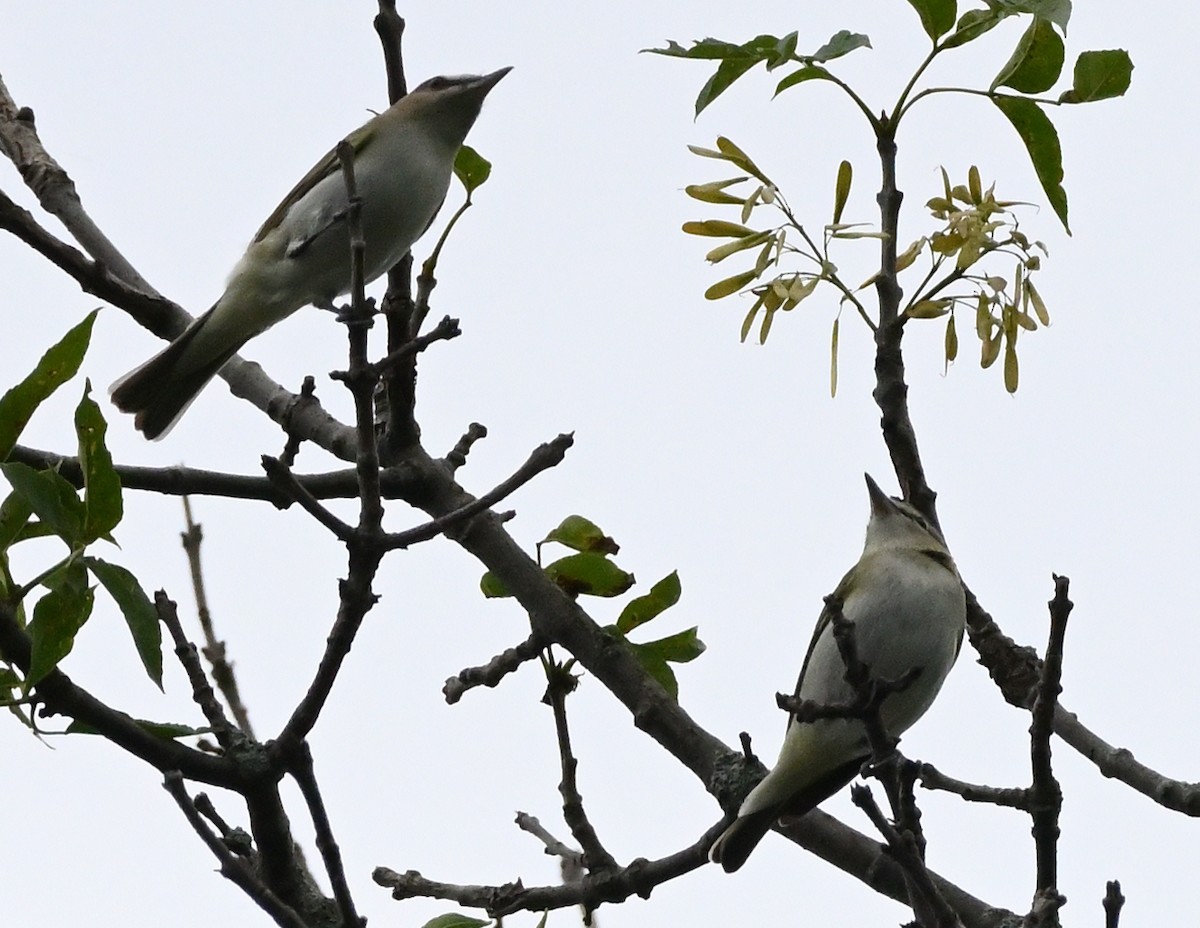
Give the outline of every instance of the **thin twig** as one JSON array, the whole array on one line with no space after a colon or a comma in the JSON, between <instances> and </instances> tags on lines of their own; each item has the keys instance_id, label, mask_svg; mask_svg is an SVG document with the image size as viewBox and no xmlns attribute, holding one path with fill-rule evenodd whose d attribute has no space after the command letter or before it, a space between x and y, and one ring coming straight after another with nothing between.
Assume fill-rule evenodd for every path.
<instances>
[{"instance_id":1,"label":"thin twig","mask_svg":"<svg viewBox=\"0 0 1200 928\"><path fill-rule=\"evenodd\" d=\"M193 699L200 708L220 745L227 751L233 746L237 733L226 716L206 675L200 662L198 652L194 644L186 638L179 619L175 603L167 597L164 591L160 590L155 593L155 607L160 621L170 632L174 645L174 651L188 678L192 689Z\"/></svg>"},{"instance_id":2,"label":"thin twig","mask_svg":"<svg viewBox=\"0 0 1200 928\"><path fill-rule=\"evenodd\" d=\"M917 774L924 788L952 793L970 802L977 802L1029 811L1030 805L1029 790L1025 788L1001 788L975 784L953 778L943 773L929 763L917 763Z\"/></svg>"},{"instance_id":3,"label":"thin twig","mask_svg":"<svg viewBox=\"0 0 1200 928\"><path fill-rule=\"evenodd\" d=\"M216 637L207 600L200 557L203 534L202 526L193 520L189 497L183 496L186 531L180 535L188 562L197 606L197 613L205 643L202 652L210 664L213 680L233 715L242 733L253 740L254 734L247 710L241 698L232 663L226 657L226 643Z\"/></svg>"},{"instance_id":4,"label":"thin twig","mask_svg":"<svg viewBox=\"0 0 1200 928\"><path fill-rule=\"evenodd\" d=\"M187 793L183 783L183 776L177 771L168 771L164 778L164 786L175 800L189 823L219 861L221 874L240 888L282 928L308 928L297 912L285 903L266 885L256 876L245 862L233 854L220 837L212 832L205 823Z\"/></svg>"},{"instance_id":5,"label":"thin twig","mask_svg":"<svg viewBox=\"0 0 1200 928\"><path fill-rule=\"evenodd\" d=\"M545 645L538 636L532 635L523 642L496 655L486 665L465 668L456 675L446 680L443 691L447 704L456 704L467 691L478 686L495 687L507 675L518 669L520 665L537 657Z\"/></svg>"},{"instance_id":6,"label":"thin twig","mask_svg":"<svg viewBox=\"0 0 1200 928\"><path fill-rule=\"evenodd\" d=\"M316 845L321 855L342 920L342 928L355 928L366 923L357 913L346 876L340 850L334 835L315 775L311 750L307 741L302 741L292 756L289 768L298 785L305 800L314 829Z\"/></svg>"},{"instance_id":7,"label":"thin twig","mask_svg":"<svg viewBox=\"0 0 1200 928\"><path fill-rule=\"evenodd\" d=\"M342 542L349 542L354 535L354 529L339 518L308 492L280 459L267 455L262 455L260 460L262 467L268 478L279 491L288 496L297 503Z\"/></svg>"},{"instance_id":8,"label":"thin twig","mask_svg":"<svg viewBox=\"0 0 1200 928\"><path fill-rule=\"evenodd\" d=\"M573 443L573 433L563 433L554 439L535 448L525 463L507 479L480 497L451 512L408 530L384 536L383 546L385 550L403 549L420 542L425 541L445 532L456 524L465 521L486 510L513 493L540 473L560 463Z\"/></svg>"},{"instance_id":9,"label":"thin twig","mask_svg":"<svg viewBox=\"0 0 1200 928\"><path fill-rule=\"evenodd\" d=\"M538 818L527 813L518 811L516 815L515 822L520 829L539 839L545 847L546 854L557 857L566 862L570 862L582 868L584 864L584 857L583 853L570 847L551 834L541 823Z\"/></svg>"},{"instance_id":10,"label":"thin twig","mask_svg":"<svg viewBox=\"0 0 1200 928\"><path fill-rule=\"evenodd\" d=\"M468 454L475 443L487 436L487 428L481 424L472 422L468 427L466 432L462 435L453 448L443 459L444 463L452 474L465 465Z\"/></svg>"},{"instance_id":11,"label":"thin twig","mask_svg":"<svg viewBox=\"0 0 1200 928\"><path fill-rule=\"evenodd\" d=\"M927 911L934 917L939 928L954 928L961 925L957 915L944 899L934 884L910 833L902 833L886 819L867 786L855 784L851 791L852 801L863 810L876 828L886 840L893 857L904 870L908 884L918 897L910 900L914 911Z\"/></svg>"},{"instance_id":12,"label":"thin twig","mask_svg":"<svg viewBox=\"0 0 1200 928\"><path fill-rule=\"evenodd\" d=\"M604 847L587 816L576 780L578 761L572 751L565 704L567 695L574 690L579 678L571 674L567 666L557 663L552 655L542 660L549 680L544 700L551 706L554 716L556 736L559 749L561 776L559 791L563 801L563 818L583 851L586 870L593 873L617 869L617 862Z\"/></svg>"},{"instance_id":13,"label":"thin twig","mask_svg":"<svg viewBox=\"0 0 1200 928\"><path fill-rule=\"evenodd\" d=\"M1031 811L1037 863L1037 891L1051 890L1057 886L1057 844L1060 833L1058 821L1062 803L1061 788L1053 773L1050 741L1053 729L1054 712L1061 689L1061 676L1066 625L1073 606L1068 597L1069 579L1055 575L1055 594L1050 604L1050 632L1040 685L1033 709L1030 731L1032 776L1031 793Z\"/></svg>"}]
</instances>

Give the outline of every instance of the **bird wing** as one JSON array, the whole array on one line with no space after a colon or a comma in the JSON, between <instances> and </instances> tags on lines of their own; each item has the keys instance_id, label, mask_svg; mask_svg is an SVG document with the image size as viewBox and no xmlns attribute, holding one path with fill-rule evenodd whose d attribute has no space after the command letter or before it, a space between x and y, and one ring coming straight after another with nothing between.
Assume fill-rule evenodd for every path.
<instances>
[{"instance_id":1,"label":"bird wing","mask_svg":"<svg viewBox=\"0 0 1200 928\"><path fill-rule=\"evenodd\" d=\"M331 150L308 171L278 205L255 234L252 243L257 243L281 223L293 206L312 188L339 169L339 163L336 147ZM374 133L367 133L364 126L352 133L347 138L354 147L356 158L362 157L374 137ZM321 230L317 230L308 239L314 238Z\"/></svg>"},{"instance_id":2,"label":"bird wing","mask_svg":"<svg viewBox=\"0 0 1200 928\"><path fill-rule=\"evenodd\" d=\"M794 692L794 697L799 699L801 689L811 657L818 641L832 620L832 613L826 605L821 611L802 665ZM851 568L839 583L833 594L843 599L849 586L855 568ZM787 723L789 729L794 719L794 713L789 713Z\"/></svg>"}]
</instances>

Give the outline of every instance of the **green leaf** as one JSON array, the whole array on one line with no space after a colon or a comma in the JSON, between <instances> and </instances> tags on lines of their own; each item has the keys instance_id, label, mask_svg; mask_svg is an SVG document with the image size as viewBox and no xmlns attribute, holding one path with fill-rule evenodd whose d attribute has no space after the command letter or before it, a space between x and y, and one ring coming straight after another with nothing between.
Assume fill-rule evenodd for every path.
<instances>
[{"instance_id":1,"label":"green leaf","mask_svg":"<svg viewBox=\"0 0 1200 928\"><path fill-rule=\"evenodd\" d=\"M1018 132L1028 152L1035 171L1052 207L1069 234L1067 198L1065 190L1062 185L1063 173L1060 142L1053 124L1037 103L1027 99L1005 95L993 96L993 101Z\"/></svg>"},{"instance_id":2,"label":"green leaf","mask_svg":"<svg viewBox=\"0 0 1200 928\"><path fill-rule=\"evenodd\" d=\"M851 163L844 159L839 167L835 188L835 197L832 224L836 225L840 223L842 216L851 188L853 171Z\"/></svg>"},{"instance_id":3,"label":"green leaf","mask_svg":"<svg viewBox=\"0 0 1200 928\"><path fill-rule=\"evenodd\" d=\"M737 80L757 63L759 59L751 58L724 59L713 75L704 85L696 98L694 110L696 117L723 93Z\"/></svg>"},{"instance_id":4,"label":"green leaf","mask_svg":"<svg viewBox=\"0 0 1200 928\"><path fill-rule=\"evenodd\" d=\"M765 184L771 184L770 180L743 150L728 138L720 135L716 141L718 150L725 158L738 167L757 178Z\"/></svg>"},{"instance_id":5,"label":"green leaf","mask_svg":"<svg viewBox=\"0 0 1200 928\"><path fill-rule=\"evenodd\" d=\"M757 234L755 230L740 224L722 220L706 220L702 221L691 221L683 223L682 229L685 233L699 236L744 238L745 236Z\"/></svg>"},{"instance_id":6,"label":"green leaf","mask_svg":"<svg viewBox=\"0 0 1200 928\"><path fill-rule=\"evenodd\" d=\"M910 5L915 9L921 20L922 26L931 40L935 42L944 34L954 27L957 13L955 0L909 0Z\"/></svg>"},{"instance_id":7,"label":"green leaf","mask_svg":"<svg viewBox=\"0 0 1200 928\"><path fill-rule=\"evenodd\" d=\"M513 595L496 575L492 572L488 571L481 577L480 586L481 591L486 598L507 598Z\"/></svg>"},{"instance_id":8,"label":"green leaf","mask_svg":"<svg viewBox=\"0 0 1200 928\"><path fill-rule=\"evenodd\" d=\"M994 90L1000 86L1006 86L1023 93L1035 94L1044 92L1054 85L1061 73L1065 55L1063 39L1048 20L1035 16L1032 22L1020 39L1012 55L994 79L990 89Z\"/></svg>"},{"instance_id":9,"label":"green leaf","mask_svg":"<svg viewBox=\"0 0 1200 928\"><path fill-rule=\"evenodd\" d=\"M134 575L125 568L94 557L86 557L83 563L101 583L120 609L130 631L143 666L151 680L162 690L162 635L157 610Z\"/></svg>"},{"instance_id":10,"label":"green leaf","mask_svg":"<svg viewBox=\"0 0 1200 928\"><path fill-rule=\"evenodd\" d=\"M940 45L944 49L957 47L972 41L990 30L1010 14L998 9L968 10L958 21L955 32L944 40Z\"/></svg>"},{"instance_id":11,"label":"green leaf","mask_svg":"<svg viewBox=\"0 0 1200 928\"><path fill-rule=\"evenodd\" d=\"M620 547L611 537L606 535L596 524L580 515L569 515L538 544L538 548L549 542L557 542L576 551L584 552L588 551L614 555L619 553Z\"/></svg>"},{"instance_id":12,"label":"green leaf","mask_svg":"<svg viewBox=\"0 0 1200 928\"><path fill-rule=\"evenodd\" d=\"M944 372L948 370L949 364L953 363L957 357L959 345L954 314L953 313L948 317L944 340L944 351L945 365Z\"/></svg>"},{"instance_id":13,"label":"green leaf","mask_svg":"<svg viewBox=\"0 0 1200 928\"><path fill-rule=\"evenodd\" d=\"M782 79L777 86L773 95L777 96L785 90L798 84L811 80L831 80L831 74L824 68L814 65L805 65Z\"/></svg>"},{"instance_id":14,"label":"green leaf","mask_svg":"<svg viewBox=\"0 0 1200 928\"><path fill-rule=\"evenodd\" d=\"M545 569L546 574L565 591L572 596L585 595L612 597L620 595L627 591L635 581L634 576L618 567L613 561L598 553L583 552L562 558L548 565Z\"/></svg>"},{"instance_id":15,"label":"green leaf","mask_svg":"<svg viewBox=\"0 0 1200 928\"><path fill-rule=\"evenodd\" d=\"M681 586L677 572L673 572L652 586L649 592L630 601L623 609L617 621L617 627L624 634L651 620L678 602L681 594Z\"/></svg>"},{"instance_id":16,"label":"green leaf","mask_svg":"<svg viewBox=\"0 0 1200 928\"><path fill-rule=\"evenodd\" d=\"M748 180L748 176L741 176L722 181L716 181L698 185L690 185L685 188L685 193L692 198L705 202L724 205L743 205L746 201L746 197L741 197L725 192L725 188Z\"/></svg>"},{"instance_id":17,"label":"green leaf","mask_svg":"<svg viewBox=\"0 0 1200 928\"><path fill-rule=\"evenodd\" d=\"M33 511L28 502L24 497L14 491L8 495L0 505L0 552L4 552L13 544L24 537L24 530L28 524Z\"/></svg>"},{"instance_id":18,"label":"green leaf","mask_svg":"<svg viewBox=\"0 0 1200 928\"><path fill-rule=\"evenodd\" d=\"M481 928L493 923L489 920L483 920L460 913L448 913L436 917L424 924L423 928Z\"/></svg>"},{"instance_id":19,"label":"green leaf","mask_svg":"<svg viewBox=\"0 0 1200 928\"><path fill-rule=\"evenodd\" d=\"M641 49L641 53L647 53L670 57L711 60L719 60L741 54L740 46L725 41L708 38L694 43L691 48L685 49L673 40L668 40L668 47L664 49Z\"/></svg>"},{"instance_id":20,"label":"green leaf","mask_svg":"<svg viewBox=\"0 0 1200 928\"><path fill-rule=\"evenodd\" d=\"M83 544L83 528L85 517L84 505L73 486L56 472L48 470L39 471L20 462L0 463L0 470L13 488L25 501L39 518L73 549Z\"/></svg>"},{"instance_id":21,"label":"green leaf","mask_svg":"<svg viewBox=\"0 0 1200 928\"><path fill-rule=\"evenodd\" d=\"M861 47L871 48L869 37L863 34L853 33L847 30L841 30L834 35L812 55L804 56L806 60L814 62L826 62L843 56Z\"/></svg>"},{"instance_id":22,"label":"green leaf","mask_svg":"<svg viewBox=\"0 0 1200 928\"><path fill-rule=\"evenodd\" d=\"M469 195L488 180L493 165L469 145L463 144L460 148L456 156L453 169L455 175L463 185Z\"/></svg>"},{"instance_id":23,"label":"green leaf","mask_svg":"<svg viewBox=\"0 0 1200 928\"><path fill-rule=\"evenodd\" d=\"M706 646L698 637L696 626L691 628L655 641L635 645L643 651L655 653L664 660L673 663L687 663L697 658L706 650Z\"/></svg>"},{"instance_id":24,"label":"green leaf","mask_svg":"<svg viewBox=\"0 0 1200 928\"><path fill-rule=\"evenodd\" d=\"M1074 67L1072 88L1060 96L1060 102L1073 104L1090 102L1122 96L1130 86L1133 64L1127 51L1118 49L1089 51L1081 53Z\"/></svg>"},{"instance_id":25,"label":"green leaf","mask_svg":"<svg viewBox=\"0 0 1200 928\"><path fill-rule=\"evenodd\" d=\"M754 269L717 282L708 288L705 292L704 297L709 300L716 300L737 292L744 286L754 280L758 275Z\"/></svg>"},{"instance_id":26,"label":"green leaf","mask_svg":"<svg viewBox=\"0 0 1200 928\"><path fill-rule=\"evenodd\" d=\"M134 719L135 724L153 736L162 740L173 740L179 738L201 735L212 731L211 727L203 727L199 728L179 723L164 723L141 719ZM85 722L79 720L75 720L65 729L64 734L78 734L91 735L100 734L100 730Z\"/></svg>"},{"instance_id":27,"label":"green leaf","mask_svg":"<svg viewBox=\"0 0 1200 928\"><path fill-rule=\"evenodd\" d=\"M1048 20L1059 27L1062 32L1066 34L1072 9L1072 0L986 0L988 6L999 9L1007 14L1031 14Z\"/></svg>"},{"instance_id":28,"label":"green leaf","mask_svg":"<svg viewBox=\"0 0 1200 928\"><path fill-rule=\"evenodd\" d=\"M830 392L831 398L836 398L838 383L838 354L840 322L840 316L834 318L831 335L830 384Z\"/></svg>"},{"instance_id":29,"label":"green leaf","mask_svg":"<svg viewBox=\"0 0 1200 928\"><path fill-rule=\"evenodd\" d=\"M36 409L60 386L76 374L89 345L93 324L99 310L94 310L43 355L35 369L21 383L7 391L0 399L0 461L6 460L21 433Z\"/></svg>"},{"instance_id":30,"label":"green leaf","mask_svg":"<svg viewBox=\"0 0 1200 928\"><path fill-rule=\"evenodd\" d=\"M760 232L725 244L713 249L705 256L707 261L714 264L719 262L732 255L774 240L775 232ZM756 275L762 272L756 271Z\"/></svg>"},{"instance_id":31,"label":"green leaf","mask_svg":"<svg viewBox=\"0 0 1200 928\"><path fill-rule=\"evenodd\" d=\"M55 580L55 585L36 603L27 630L31 640L30 666L25 682L27 689L43 679L72 650L76 634L90 616L93 604L93 593L87 586L86 573L80 564L70 564Z\"/></svg>"},{"instance_id":32,"label":"green leaf","mask_svg":"<svg viewBox=\"0 0 1200 928\"><path fill-rule=\"evenodd\" d=\"M673 700L678 701L678 683L675 673L666 661L655 651L639 644L628 642L629 646L638 661L646 672L659 683Z\"/></svg>"},{"instance_id":33,"label":"green leaf","mask_svg":"<svg viewBox=\"0 0 1200 928\"><path fill-rule=\"evenodd\" d=\"M90 380L85 385L84 394L75 412L75 425L78 441L78 454L85 487L84 500L85 507L84 534L85 541L90 542L98 538L107 537L123 517L122 487L105 442L107 426L99 407L90 397Z\"/></svg>"},{"instance_id":34,"label":"green leaf","mask_svg":"<svg viewBox=\"0 0 1200 928\"><path fill-rule=\"evenodd\" d=\"M1011 394L1017 391L1019 383L1019 365L1015 345L1011 340L1006 343L1004 355L1004 367L1003 371L1005 388Z\"/></svg>"}]
</instances>

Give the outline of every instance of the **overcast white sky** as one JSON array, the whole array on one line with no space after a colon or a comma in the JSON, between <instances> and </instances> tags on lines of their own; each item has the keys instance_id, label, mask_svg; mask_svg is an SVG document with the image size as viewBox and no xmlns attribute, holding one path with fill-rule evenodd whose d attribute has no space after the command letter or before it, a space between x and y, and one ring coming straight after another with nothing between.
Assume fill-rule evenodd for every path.
<instances>
[{"instance_id":1,"label":"overcast white sky","mask_svg":"<svg viewBox=\"0 0 1200 928\"><path fill-rule=\"evenodd\" d=\"M710 651L680 672L681 699L697 721L731 744L744 728L770 757L784 726L772 694L791 688L821 601L858 555L867 512L864 469L894 489L872 402L870 339L850 315L843 320L840 396L828 398L828 336L836 300L820 294L777 323L766 348L737 343L743 304L704 302L706 243L679 233L683 220L727 216L686 199L682 187L725 175L684 148L730 135L782 184L800 215L825 223L838 161L850 158L858 174L846 219L873 220L877 171L866 125L829 86L805 86L770 103L774 81L757 71L693 122L691 105L708 69L636 53L664 41L802 31L801 48L814 49L840 27L868 33L877 48L854 53L838 69L879 109L924 53L927 41L907 3L612 2L584 7L533 0L519 4L406 3L409 76L514 69L490 97L470 140L496 167L443 259L432 313L461 317L465 336L424 356L419 412L429 450L445 452L472 420L490 427L460 479L482 493L558 431L576 431L568 461L518 494L512 532L530 547L568 512L583 512L616 537L642 588L678 568L684 599L656 623L663 634L698 624ZM1049 208L1022 213L1023 229L1051 248L1039 282L1055 325L1022 340L1022 390L1011 398L965 336L961 361L942 376L940 325L913 326L906 341L914 417L948 537L964 576L1009 635L1042 648L1052 571L1070 575L1076 610L1069 629L1063 702L1104 736L1172 776L1197 780L1194 566L1197 317L1191 276L1198 197L1191 89L1198 85L1195 11L1179 5L1168 27L1111 0L1080 0L1067 49L1128 47L1137 67L1126 99L1058 112L1074 238L1066 238ZM0 71L18 103L34 107L43 141L72 175L91 214L153 285L196 313L207 307L256 226L311 163L387 98L370 3L41 4L0 0ZM445 677L525 638L527 622L516 606L481 599L478 563L441 540L387 562L375 608L313 738L317 766L361 910L376 924L418 925L450 904L393 901L368 879L376 864L452 882L554 881L555 865L511 821L520 808L559 832L556 753L537 666L448 708L439 693ZM0 890L10 924L265 924L264 916L222 878L149 769L99 739L55 739L51 751L14 723L0 728L6 847ZM209 593L259 733L274 733L306 686L331 621L345 553L300 511L198 499ZM1105 879L1122 880L1130 924L1169 923L1195 911L1194 824L1111 782L1062 746L1054 754L1066 794L1060 875L1070 923L1098 924ZM589 678L569 704L582 791L597 830L619 860L657 856L691 843L720 813L697 781L637 731L616 701ZM599 911L604 926L770 922L803 914L806 924L896 924L905 912L776 837L735 877L707 868L656 890L651 899ZM973 162L1004 198L1045 202L1016 135L986 100L936 97L914 114L899 141L906 239L932 230L920 205L940 189L939 164L961 179ZM1027 782L1026 717L1005 706L967 648L933 710L904 740L905 751L966 779L1013 786ZM1017 814L923 796L931 865L986 901L1024 911L1033 885L1029 822ZM148 445L107 405L116 460L258 473L258 456L282 448L275 427L216 383L163 443ZM4 236L0 388L19 380L48 345L96 304L55 269ZM104 606L86 628L64 669L99 696L138 716L196 721L181 672L170 664L165 698L143 677L120 620ZM116 559L190 608L178 499L130 493ZM345 337L326 315L305 310L246 351L284 384L345 365ZM156 349L156 340L111 307L102 311L85 372L99 389ZM987 85L1023 27L1012 24L946 62L934 79ZM31 424L26 443L69 453L76 382ZM866 276L876 246L867 242L836 259L851 280ZM32 209L34 201L5 162L0 188ZM824 806L864 830L867 825L841 796ZM350 405L325 379L320 394L338 412ZM299 465L318 471L332 462L308 450ZM601 602L591 613L609 622L620 606ZM395 528L417 518L397 508Z\"/></svg>"}]
</instances>

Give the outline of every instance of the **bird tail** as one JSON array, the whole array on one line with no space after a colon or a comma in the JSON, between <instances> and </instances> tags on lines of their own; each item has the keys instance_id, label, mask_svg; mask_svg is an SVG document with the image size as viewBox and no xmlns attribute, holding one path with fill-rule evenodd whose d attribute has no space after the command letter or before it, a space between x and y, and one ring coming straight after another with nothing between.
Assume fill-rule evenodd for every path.
<instances>
[{"instance_id":1,"label":"bird tail","mask_svg":"<svg viewBox=\"0 0 1200 928\"><path fill-rule=\"evenodd\" d=\"M778 809L768 808L740 816L719 836L710 849L709 858L712 862L718 864L728 873L738 870L746 861L757 845L772 827L778 817Z\"/></svg>"},{"instance_id":2,"label":"bird tail","mask_svg":"<svg viewBox=\"0 0 1200 928\"><path fill-rule=\"evenodd\" d=\"M113 401L120 411L135 414L135 426L150 440L160 439L172 428L201 390L240 347L240 342L211 357L206 357L195 346L196 337L213 313L215 306L192 322L182 334L149 360L114 383L109 390Z\"/></svg>"}]
</instances>

